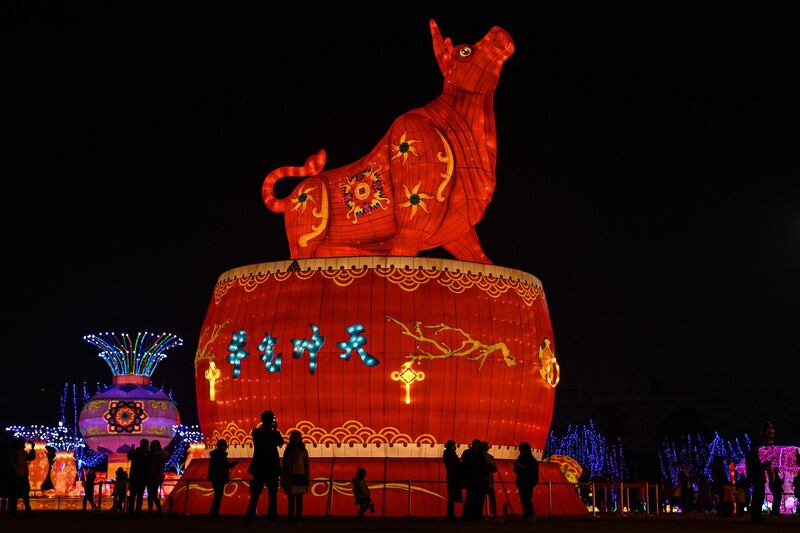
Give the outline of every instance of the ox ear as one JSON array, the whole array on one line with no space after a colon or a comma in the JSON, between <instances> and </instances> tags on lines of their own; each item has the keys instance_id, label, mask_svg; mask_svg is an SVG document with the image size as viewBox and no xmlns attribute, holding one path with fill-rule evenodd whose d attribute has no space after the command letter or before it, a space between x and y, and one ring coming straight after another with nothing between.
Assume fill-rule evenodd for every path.
<instances>
[{"instance_id":1,"label":"ox ear","mask_svg":"<svg viewBox=\"0 0 800 533\"><path fill-rule=\"evenodd\" d=\"M432 38L434 51L437 62L443 75L447 75L451 68L452 63L451 54L453 50L452 41L448 38L443 40L437 25L432 18L430 21L430 27Z\"/></svg>"}]
</instances>

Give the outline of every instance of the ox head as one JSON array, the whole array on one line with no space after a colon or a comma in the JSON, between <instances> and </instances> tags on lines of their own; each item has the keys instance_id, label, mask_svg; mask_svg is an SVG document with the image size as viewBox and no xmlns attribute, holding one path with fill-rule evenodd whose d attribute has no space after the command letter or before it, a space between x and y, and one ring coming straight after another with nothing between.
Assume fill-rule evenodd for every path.
<instances>
[{"instance_id":1,"label":"ox head","mask_svg":"<svg viewBox=\"0 0 800 533\"><path fill-rule=\"evenodd\" d=\"M435 55L446 84L450 84L456 88L470 92L487 93L493 91L496 87L503 64L514 53L514 43L506 31L498 27L494 27L480 40L472 45L460 45L454 46L449 38L443 39L434 20L430 20L430 25Z\"/></svg>"}]
</instances>

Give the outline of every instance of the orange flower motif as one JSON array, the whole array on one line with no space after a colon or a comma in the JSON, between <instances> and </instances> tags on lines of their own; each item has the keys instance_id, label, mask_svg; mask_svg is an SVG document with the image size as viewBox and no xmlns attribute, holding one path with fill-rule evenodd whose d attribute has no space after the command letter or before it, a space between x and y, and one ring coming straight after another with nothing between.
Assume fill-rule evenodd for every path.
<instances>
[{"instance_id":1,"label":"orange flower motif","mask_svg":"<svg viewBox=\"0 0 800 533\"><path fill-rule=\"evenodd\" d=\"M297 198L292 198L291 201L294 205L295 204L291 211L295 211L301 208L304 213L308 201L316 202L310 194L310 192L315 190L317 187L310 187L305 189L301 189L301 191Z\"/></svg>"},{"instance_id":2,"label":"orange flower motif","mask_svg":"<svg viewBox=\"0 0 800 533\"><path fill-rule=\"evenodd\" d=\"M418 205L422 210L428 213L427 207L425 201L423 200L433 198L430 195L418 192L421 184L421 181L416 184L410 192L406 185L404 185L404 193L408 201L398 204L402 207L411 207L412 209L410 219L412 219L416 213Z\"/></svg>"},{"instance_id":3,"label":"orange flower motif","mask_svg":"<svg viewBox=\"0 0 800 533\"><path fill-rule=\"evenodd\" d=\"M393 160L399 157L403 157L403 166L408 158L408 154L411 153L418 157L419 155L416 149L413 145L422 141L421 140L407 139L407 134L405 130L400 138L398 145L391 145L392 150L396 152L392 158Z\"/></svg>"}]
</instances>

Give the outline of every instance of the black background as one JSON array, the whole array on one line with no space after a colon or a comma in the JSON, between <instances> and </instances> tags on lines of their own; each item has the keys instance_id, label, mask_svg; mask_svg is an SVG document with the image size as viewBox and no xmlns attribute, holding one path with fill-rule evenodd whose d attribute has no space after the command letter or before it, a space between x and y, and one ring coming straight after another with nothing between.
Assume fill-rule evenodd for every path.
<instances>
[{"instance_id":1,"label":"black background","mask_svg":"<svg viewBox=\"0 0 800 533\"><path fill-rule=\"evenodd\" d=\"M31 8L23 3L10 7L3 18L5 147L3 193L6 323L1 423L56 423L63 382L109 381L108 370L81 336L99 331L167 330L186 339L155 372L154 382L173 390L186 422L196 421L192 361L202 320L218 275L233 267L289 257L282 217L267 211L260 199L262 177L277 166L298 165L323 146L331 169L365 155L399 114L434 99L442 89L426 23L432 15L456 44L477 41L495 24L509 31L517 50L505 65L495 97L499 152L495 196L478 230L486 253L495 263L531 272L545 283L563 379L639 379L681 384L689 392L760 387L784 390L796 399L800 281L800 189L798 178L797 36L786 13L609 12L497 12L465 7L426 12L416 5L386 4L374 13L319 12L308 5L296 11L217 9ZM286 179L277 192L287 195L293 183Z\"/></svg>"}]
</instances>

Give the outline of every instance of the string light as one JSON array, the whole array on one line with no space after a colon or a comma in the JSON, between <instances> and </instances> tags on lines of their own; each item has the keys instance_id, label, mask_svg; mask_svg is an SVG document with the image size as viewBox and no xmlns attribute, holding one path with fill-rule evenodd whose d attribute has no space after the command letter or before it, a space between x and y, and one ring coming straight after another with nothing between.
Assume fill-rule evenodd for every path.
<instances>
[{"instance_id":1,"label":"string light","mask_svg":"<svg viewBox=\"0 0 800 533\"><path fill-rule=\"evenodd\" d=\"M165 470L170 470L175 469L177 473L182 473L182 466L184 463L191 444L204 442L205 438L198 425L185 425L181 424L172 427L175 431L175 435L174 439L170 445L171 451L170 457L165 465Z\"/></svg>"},{"instance_id":2,"label":"string light","mask_svg":"<svg viewBox=\"0 0 800 533\"><path fill-rule=\"evenodd\" d=\"M554 455L567 455L578 461L591 478L598 476L607 476L613 481L624 480L626 473L626 467L622 440L618 439L615 444L610 444L605 436L598 432L590 419L588 425L569 425L566 431L560 435L554 431L550 431L545 448L545 456Z\"/></svg>"},{"instance_id":3,"label":"string light","mask_svg":"<svg viewBox=\"0 0 800 533\"><path fill-rule=\"evenodd\" d=\"M668 439L661 443L658 450L659 461L663 477L676 485L679 481L679 476L685 464L689 467L693 479L711 478L711 465L717 457L724 459L726 464L731 461L737 464L744 459L746 449L750 448L750 439L748 435L744 435L745 446L743 448L738 437L732 441L721 438L717 431L714 437L710 443L701 435L684 435L676 439Z\"/></svg>"},{"instance_id":4,"label":"string light","mask_svg":"<svg viewBox=\"0 0 800 533\"><path fill-rule=\"evenodd\" d=\"M133 340L128 333L105 333L85 335L83 339L101 350L99 355L109 366L114 376L131 374L151 377L159 362L166 358L165 352L170 348L183 345L183 340L174 334L166 333L157 334L148 332L138 332Z\"/></svg>"},{"instance_id":5,"label":"string light","mask_svg":"<svg viewBox=\"0 0 800 533\"><path fill-rule=\"evenodd\" d=\"M6 427L6 431L12 432L15 438L22 437L28 441L37 442L43 442L48 444L57 437L59 431L58 427L39 425L23 426L19 425Z\"/></svg>"}]
</instances>

